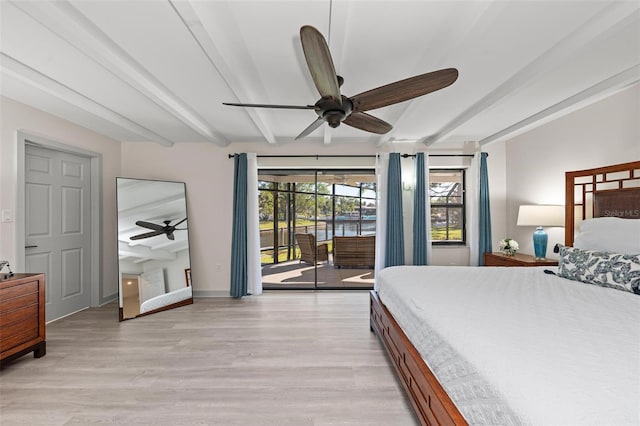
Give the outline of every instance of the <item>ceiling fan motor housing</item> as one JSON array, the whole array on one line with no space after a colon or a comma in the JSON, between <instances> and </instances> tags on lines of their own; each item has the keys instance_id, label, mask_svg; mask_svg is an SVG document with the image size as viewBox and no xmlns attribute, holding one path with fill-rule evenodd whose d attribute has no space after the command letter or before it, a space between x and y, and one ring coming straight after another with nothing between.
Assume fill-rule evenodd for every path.
<instances>
[{"instance_id":1,"label":"ceiling fan motor housing","mask_svg":"<svg viewBox=\"0 0 640 426\"><path fill-rule=\"evenodd\" d=\"M350 99L343 95L341 95L342 101L341 105L332 98L321 98L315 105L317 114L327 122L331 128L335 128L350 115L353 109L353 105Z\"/></svg>"}]
</instances>

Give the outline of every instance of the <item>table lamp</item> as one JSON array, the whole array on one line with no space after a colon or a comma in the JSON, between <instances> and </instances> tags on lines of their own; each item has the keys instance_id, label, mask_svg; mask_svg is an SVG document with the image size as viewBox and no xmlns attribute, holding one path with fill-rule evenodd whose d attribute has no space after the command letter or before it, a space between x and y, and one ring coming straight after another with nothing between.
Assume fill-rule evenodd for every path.
<instances>
[{"instance_id":1,"label":"table lamp","mask_svg":"<svg viewBox=\"0 0 640 426\"><path fill-rule=\"evenodd\" d=\"M536 259L545 259L548 239L548 234L544 231L543 226L564 226L564 206L558 205L520 205L517 222L517 226L536 226L537 228L533 235L534 250Z\"/></svg>"}]
</instances>

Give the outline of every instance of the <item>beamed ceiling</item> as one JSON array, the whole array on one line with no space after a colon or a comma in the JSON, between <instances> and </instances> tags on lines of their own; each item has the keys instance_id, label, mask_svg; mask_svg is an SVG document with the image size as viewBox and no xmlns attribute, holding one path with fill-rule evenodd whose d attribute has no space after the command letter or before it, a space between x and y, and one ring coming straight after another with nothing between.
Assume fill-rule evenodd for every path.
<instances>
[{"instance_id":1,"label":"beamed ceiling","mask_svg":"<svg viewBox=\"0 0 640 426\"><path fill-rule=\"evenodd\" d=\"M451 87L405 102L368 112L394 125L393 130L385 135L372 134L344 125L332 130L326 124L296 143L344 144L363 143L382 145L393 141L418 140L428 145L457 144L467 141L490 142L509 137L640 81L640 2L636 1L310 1L11 1L1 0L1 94L121 141L153 141L167 146L183 142L201 142L225 146L233 142L289 143L317 117L312 110L275 110L222 106L222 102L313 105L320 97L309 74L300 42L299 27L312 24L327 38L337 73L345 78L341 93L350 96L408 77L453 66L459 70L459 78Z\"/></svg>"}]
</instances>

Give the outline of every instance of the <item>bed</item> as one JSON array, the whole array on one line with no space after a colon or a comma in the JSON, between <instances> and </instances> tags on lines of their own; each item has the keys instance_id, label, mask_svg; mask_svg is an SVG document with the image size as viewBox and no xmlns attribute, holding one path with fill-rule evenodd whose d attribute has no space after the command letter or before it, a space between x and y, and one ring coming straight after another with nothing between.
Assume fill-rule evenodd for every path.
<instances>
[{"instance_id":1,"label":"bed","mask_svg":"<svg viewBox=\"0 0 640 426\"><path fill-rule=\"evenodd\" d=\"M626 229L639 223L640 216L640 161L594 169L566 173L566 212L565 247L561 247L561 267L510 268L438 267L388 267L379 273L378 291L371 291L370 324L385 348L421 425L506 424L640 424L638 397L640 390L640 306L639 288L613 289L590 284L544 272L580 275L584 270L572 269L571 256L587 253L596 256L603 253L589 251L590 245L605 244L601 238L589 233L589 226L616 221L624 226L611 234L628 246L624 250L633 251L640 240Z\"/></svg>"},{"instance_id":2,"label":"bed","mask_svg":"<svg viewBox=\"0 0 640 426\"><path fill-rule=\"evenodd\" d=\"M189 286L156 296L143 302L140 307L140 316L158 312L193 303L192 290L193 289Z\"/></svg>"}]
</instances>

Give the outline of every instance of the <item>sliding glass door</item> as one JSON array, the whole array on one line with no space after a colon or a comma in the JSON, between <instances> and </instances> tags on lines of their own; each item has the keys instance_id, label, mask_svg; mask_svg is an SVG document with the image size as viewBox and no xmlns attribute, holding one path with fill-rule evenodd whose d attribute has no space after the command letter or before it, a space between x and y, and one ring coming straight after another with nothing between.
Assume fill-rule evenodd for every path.
<instances>
[{"instance_id":1,"label":"sliding glass door","mask_svg":"<svg viewBox=\"0 0 640 426\"><path fill-rule=\"evenodd\" d=\"M374 170L259 170L261 252L263 279L263 288L309 289L362 288L373 288L372 244L375 237L376 193ZM335 241L346 255L336 261L334 249ZM366 239L354 238L359 236L370 236ZM339 239L333 237L352 237Z\"/></svg>"}]
</instances>

